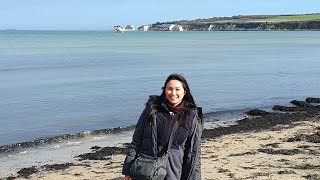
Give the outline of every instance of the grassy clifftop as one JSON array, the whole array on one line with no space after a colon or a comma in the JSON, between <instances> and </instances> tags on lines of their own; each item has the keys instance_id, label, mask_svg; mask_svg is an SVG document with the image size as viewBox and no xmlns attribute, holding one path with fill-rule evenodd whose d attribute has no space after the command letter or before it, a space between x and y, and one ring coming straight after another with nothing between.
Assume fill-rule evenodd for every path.
<instances>
[{"instance_id":1,"label":"grassy clifftop","mask_svg":"<svg viewBox=\"0 0 320 180\"><path fill-rule=\"evenodd\" d=\"M168 23L189 24L197 24L218 23L246 23L267 22L274 23L287 22L308 21L320 21L320 13L316 13L318 14L311 14L291 15L243 15L228 17L217 17L205 19L187 20L168 22Z\"/></svg>"},{"instance_id":2,"label":"grassy clifftop","mask_svg":"<svg viewBox=\"0 0 320 180\"><path fill-rule=\"evenodd\" d=\"M162 23L158 22L152 25L150 31L168 30L163 28L165 24L166 25L174 24L182 26L185 31L257 31L280 30L313 30L320 31L320 13L316 13L314 14L309 14L287 15L243 15L228 17L216 17L204 19L188 20L182 20Z\"/></svg>"}]
</instances>

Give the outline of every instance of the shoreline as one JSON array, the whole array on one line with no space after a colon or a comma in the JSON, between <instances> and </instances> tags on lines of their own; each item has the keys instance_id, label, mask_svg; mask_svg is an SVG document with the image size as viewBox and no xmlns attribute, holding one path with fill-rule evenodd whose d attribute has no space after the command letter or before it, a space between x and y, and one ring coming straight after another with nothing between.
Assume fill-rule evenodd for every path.
<instances>
[{"instance_id":1,"label":"shoreline","mask_svg":"<svg viewBox=\"0 0 320 180\"><path fill-rule=\"evenodd\" d=\"M88 131L84 131L76 133L65 134L43 138L39 138L34 140L26 141L18 143L7 145L0 146L0 155L12 152L16 152L20 150L22 150L26 148L30 148L42 145L46 145L55 143L59 143L66 140L72 140L82 138L84 138L88 136L101 135L115 134L121 132L129 131L134 129L135 125L130 125L132 126L120 127L113 128L107 129L103 129Z\"/></svg>"},{"instance_id":2,"label":"shoreline","mask_svg":"<svg viewBox=\"0 0 320 180\"><path fill-rule=\"evenodd\" d=\"M48 145L58 143L65 141L70 141L77 140L89 137L105 135L110 135L129 131L133 131L136 125L123 125L125 126L116 127L112 128L100 129L86 131L74 132L70 133L51 136L45 137L36 138L32 140L29 140L12 144L0 145L0 156L12 153L14 154L25 150L25 149ZM233 124L234 121L239 120L245 117L245 111L251 108L244 108L246 109L224 110L213 112L204 113L204 119L206 120L205 124L205 128L214 128L220 126L228 126L229 124Z\"/></svg>"},{"instance_id":3,"label":"shoreline","mask_svg":"<svg viewBox=\"0 0 320 180\"><path fill-rule=\"evenodd\" d=\"M289 179L291 178L314 179L320 178L320 110L319 105L314 105L307 107L301 107L301 103L294 111L292 107L288 107L281 112L268 112L255 110L250 112L253 116L239 120L236 124L225 127L220 126L213 129L204 129L202 137L202 178L234 179L253 178L263 179L267 178L276 179L280 178ZM7 179L25 178L38 179L122 179L121 170L127 143L123 143L110 147L101 147L95 146L91 147L91 152L80 154L74 157L75 161L58 164L46 164L38 167L34 166L21 169L10 176L0 178Z\"/></svg>"}]
</instances>

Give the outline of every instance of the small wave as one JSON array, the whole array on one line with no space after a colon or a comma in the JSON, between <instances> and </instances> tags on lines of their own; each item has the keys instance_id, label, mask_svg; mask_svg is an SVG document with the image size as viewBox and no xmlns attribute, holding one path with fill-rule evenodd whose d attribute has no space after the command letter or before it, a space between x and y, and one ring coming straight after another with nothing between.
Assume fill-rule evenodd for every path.
<instances>
[{"instance_id":1,"label":"small wave","mask_svg":"<svg viewBox=\"0 0 320 180\"><path fill-rule=\"evenodd\" d=\"M77 141L79 142L67 142L67 144L65 145L69 146L73 146L81 144L81 141Z\"/></svg>"},{"instance_id":2,"label":"small wave","mask_svg":"<svg viewBox=\"0 0 320 180\"><path fill-rule=\"evenodd\" d=\"M91 140L94 141L98 141L102 139L105 139L107 137L95 137Z\"/></svg>"},{"instance_id":3,"label":"small wave","mask_svg":"<svg viewBox=\"0 0 320 180\"><path fill-rule=\"evenodd\" d=\"M27 154L29 152L27 151L21 151L23 152L19 152L19 154Z\"/></svg>"},{"instance_id":4,"label":"small wave","mask_svg":"<svg viewBox=\"0 0 320 180\"><path fill-rule=\"evenodd\" d=\"M215 111L206 113L205 112L203 116L206 121L235 121L240 119L246 117L246 116L245 112L251 109L252 108L243 108L243 109L225 110Z\"/></svg>"}]
</instances>

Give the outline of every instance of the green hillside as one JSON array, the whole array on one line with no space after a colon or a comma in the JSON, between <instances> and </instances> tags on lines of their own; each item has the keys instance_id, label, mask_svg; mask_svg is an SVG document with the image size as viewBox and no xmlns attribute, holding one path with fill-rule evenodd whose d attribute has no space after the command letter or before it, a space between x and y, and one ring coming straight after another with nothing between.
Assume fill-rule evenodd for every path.
<instances>
[{"instance_id":1,"label":"green hillside","mask_svg":"<svg viewBox=\"0 0 320 180\"><path fill-rule=\"evenodd\" d=\"M307 14L303 15L286 15L278 16L270 18L263 19L257 20L251 20L254 22L268 21L269 22L282 22L299 21L320 21L320 14Z\"/></svg>"},{"instance_id":2,"label":"green hillside","mask_svg":"<svg viewBox=\"0 0 320 180\"><path fill-rule=\"evenodd\" d=\"M218 23L240 23L261 22L272 22L277 23L284 22L305 21L320 21L320 13L316 13L314 14L309 14L289 15L243 15L228 17L216 17L204 19L189 20L185 20L170 22L166 22L168 23L189 24L197 24Z\"/></svg>"}]
</instances>

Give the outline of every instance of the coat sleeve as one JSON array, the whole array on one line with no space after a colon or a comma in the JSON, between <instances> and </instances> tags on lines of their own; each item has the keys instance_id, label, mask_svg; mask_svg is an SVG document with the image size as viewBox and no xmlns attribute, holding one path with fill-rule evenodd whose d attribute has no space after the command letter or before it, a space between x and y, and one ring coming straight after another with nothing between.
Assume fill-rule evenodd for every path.
<instances>
[{"instance_id":1,"label":"coat sleeve","mask_svg":"<svg viewBox=\"0 0 320 180\"><path fill-rule=\"evenodd\" d=\"M129 146L128 149L125 160L124 161L122 172L123 175L129 175L130 173L130 168L133 162L141 147L143 136L144 131L145 121L149 113L149 107L146 107L140 116L140 117L136 125L133 136L132 141Z\"/></svg>"},{"instance_id":2,"label":"coat sleeve","mask_svg":"<svg viewBox=\"0 0 320 180\"><path fill-rule=\"evenodd\" d=\"M182 174L182 178L180 179L187 180L200 180L201 178L201 160L200 156L201 150L201 138L203 127L202 119L200 118L196 115L194 121L195 122L192 129L191 134L188 138L186 142L185 147Z\"/></svg>"}]
</instances>

